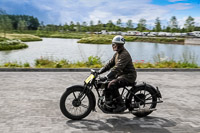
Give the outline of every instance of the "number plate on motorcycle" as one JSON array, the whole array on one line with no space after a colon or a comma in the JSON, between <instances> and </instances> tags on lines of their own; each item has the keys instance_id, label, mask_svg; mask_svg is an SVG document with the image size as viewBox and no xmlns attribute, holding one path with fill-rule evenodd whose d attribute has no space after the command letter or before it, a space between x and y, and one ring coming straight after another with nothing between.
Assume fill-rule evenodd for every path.
<instances>
[{"instance_id":1,"label":"number plate on motorcycle","mask_svg":"<svg viewBox=\"0 0 200 133\"><path fill-rule=\"evenodd\" d=\"M86 85L87 84L95 77L92 73L86 80L85 80Z\"/></svg>"}]
</instances>

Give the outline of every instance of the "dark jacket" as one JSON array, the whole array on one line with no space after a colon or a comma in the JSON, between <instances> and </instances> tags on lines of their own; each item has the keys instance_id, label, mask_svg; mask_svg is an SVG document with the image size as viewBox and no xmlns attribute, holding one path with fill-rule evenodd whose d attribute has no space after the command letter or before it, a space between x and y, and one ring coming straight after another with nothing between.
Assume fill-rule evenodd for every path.
<instances>
[{"instance_id":1,"label":"dark jacket","mask_svg":"<svg viewBox=\"0 0 200 133\"><path fill-rule=\"evenodd\" d=\"M131 83L135 82L137 75L136 71L133 64L132 59L128 51L124 48L123 47L120 51L116 52L112 58L103 68L103 72L105 72L111 69L111 72L107 75L109 79L110 78L109 75L111 75L113 76L114 73L114 78L123 78L127 80L127 81Z\"/></svg>"}]
</instances>

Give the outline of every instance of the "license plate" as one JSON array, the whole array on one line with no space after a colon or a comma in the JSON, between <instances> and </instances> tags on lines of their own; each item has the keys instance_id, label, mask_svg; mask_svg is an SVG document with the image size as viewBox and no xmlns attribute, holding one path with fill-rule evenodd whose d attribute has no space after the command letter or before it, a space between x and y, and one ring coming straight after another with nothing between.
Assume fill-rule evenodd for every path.
<instances>
[{"instance_id":1,"label":"license plate","mask_svg":"<svg viewBox=\"0 0 200 133\"><path fill-rule=\"evenodd\" d=\"M85 80L86 85L87 84L95 77L92 73L86 80Z\"/></svg>"}]
</instances>

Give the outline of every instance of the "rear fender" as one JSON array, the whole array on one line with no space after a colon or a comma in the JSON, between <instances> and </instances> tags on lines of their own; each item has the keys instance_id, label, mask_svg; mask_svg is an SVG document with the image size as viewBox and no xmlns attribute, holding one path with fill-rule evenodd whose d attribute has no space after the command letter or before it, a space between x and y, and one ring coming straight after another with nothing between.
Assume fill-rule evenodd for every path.
<instances>
[{"instance_id":1,"label":"rear fender","mask_svg":"<svg viewBox=\"0 0 200 133\"><path fill-rule=\"evenodd\" d=\"M161 94L157 86L156 88L151 85L144 83L142 84L136 85L136 86L131 89L133 89L139 87L145 87L143 88L147 87L147 88L152 90L155 94L157 97L158 98L162 98Z\"/></svg>"},{"instance_id":2,"label":"rear fender","mask_svg":"<svg viewBox=\"0 0 200 133\"><path fill-rule=\"evenodd\" d=\"M92 108L93 112L94 110L95 112L96 100L94 93L90 90L88 89L84 91L88 92L90 95L91 95L93 104L94 106ZM66 91L70 89L70 88L74 88L74 87L78 88L82 88L83 91L84 89L84 86L80 85L75 85L73 86L72 86L68 88L66 88Z\"/></svg>"}]
</instances>

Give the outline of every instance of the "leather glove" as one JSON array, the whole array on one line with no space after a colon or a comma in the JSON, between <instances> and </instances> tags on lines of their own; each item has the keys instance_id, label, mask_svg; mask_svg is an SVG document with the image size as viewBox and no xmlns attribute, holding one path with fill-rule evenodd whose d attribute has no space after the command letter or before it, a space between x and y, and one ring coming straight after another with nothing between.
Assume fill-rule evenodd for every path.
<instances>
[{"instance_id":1,"label":"leather glove","mask_svg":"<svg viewBox=\"0 0 200 133\"><path fill-rule=\"evenodd\" d=\"M102 77L99 77L100 81L104 82L105 80L106 82L107 78L106 76Z\"/></svg>"},{"instance_id":2,"label":"leather glove","mask_svg":"<svg viewBox=\"0 0 200 133\"><path fill-rule=\"evenodd\" d=\"M105 68L103 66L98 72L98 74L101 74L105 72Z\"/></svg>"}]
</instances>

